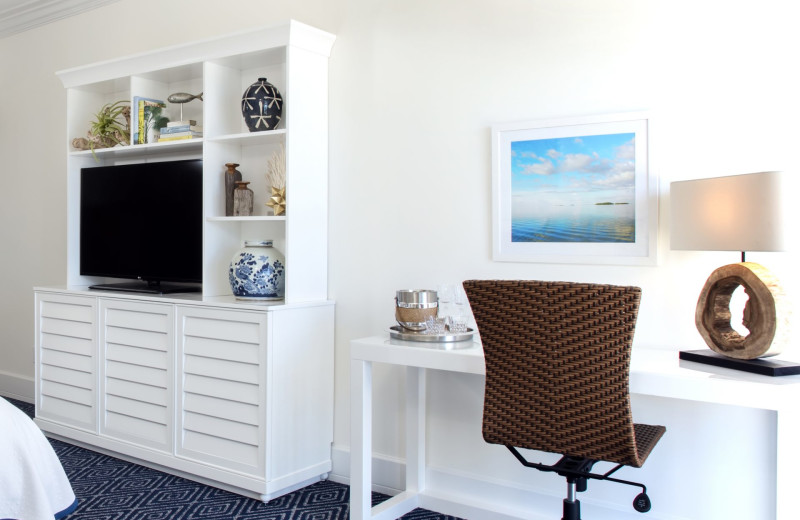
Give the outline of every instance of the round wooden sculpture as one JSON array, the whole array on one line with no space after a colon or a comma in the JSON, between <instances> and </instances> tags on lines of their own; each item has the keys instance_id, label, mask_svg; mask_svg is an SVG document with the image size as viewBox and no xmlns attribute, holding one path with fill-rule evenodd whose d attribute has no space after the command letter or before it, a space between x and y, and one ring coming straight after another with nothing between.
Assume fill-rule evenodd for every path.
<instances>
[{"instance_id":1,"label":"round wooden sculpture","mask_svg":"<svg viewBox=\"0 0 800 520\"><path fill-rule=\"evenodd\" d=\"M706 282L698 300L695 318L697 328L701 335L712 350L728 357L739 359L752 359L779 354L788 334L788 306L782 289L777 279L763 266L750 262L722 266L713 272ZM744 337L731 327L730 299L733 293L741 285L749 298L743 311L743 323L750 333Z\"/></svg>"}]
</instances>

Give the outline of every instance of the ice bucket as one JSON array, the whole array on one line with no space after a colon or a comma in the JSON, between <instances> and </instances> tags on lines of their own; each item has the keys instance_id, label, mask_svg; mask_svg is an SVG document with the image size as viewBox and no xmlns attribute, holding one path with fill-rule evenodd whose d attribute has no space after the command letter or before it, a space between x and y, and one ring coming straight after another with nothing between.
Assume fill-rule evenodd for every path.
<instances>
[{"instance_id":1,"label":"ice bucket","mask_svg":"<svg viewBox=\"0 0 800 520\"><path fill-rule=\"evenodd\" d=\"M426 329L426 318L437 316L438 308L438 299L437 292L432 290L398 290L396 293L396 319L399 325L406 329L414 331L421 331Z\"/></svg>"}]
</instances>

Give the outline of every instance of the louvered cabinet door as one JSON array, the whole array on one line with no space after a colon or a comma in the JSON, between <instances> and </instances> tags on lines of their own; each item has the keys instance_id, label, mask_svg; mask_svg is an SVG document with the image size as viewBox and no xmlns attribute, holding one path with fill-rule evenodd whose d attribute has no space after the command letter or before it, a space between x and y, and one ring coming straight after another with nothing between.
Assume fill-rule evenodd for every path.
<instances>
[{"instance_id":1,"label":"louvered cabinet door","mask_svg":"<svg viewBox=\"0 0 800 520\"><path fill-rule=\"evenodd\" d=\"M264 478L265 464L265 432L266 412L265 395L266 353L268 313L186 307L177 309L178 359L179 422L176 455Z\"/></svg>"},{"instance_id":2,"label":"louvered cabinet door","mask_svg":"<svg viewBox=\"0 0 800 520\"><path fill-rule=\"evenodd\" d=\"M100 434L171 453L173 432L174 360L174 306L167 304L137 302L109 299L100 299L101 326L99 330L101 403Z\"/></svg>"},{"instance_id":3,"label":"louvered cabinet door","mask_svg":"<svg viewBox=\"0 0 800 520\"><path fill-rule=\"evenodd\" d=\"M38 292L35 295L36 313L35 317L36 381L36 417L71 426L94 433L97 429L96 376L97 357L96 338L96 299L91 297L71 296Z\"/></svg>"}]
</instances>

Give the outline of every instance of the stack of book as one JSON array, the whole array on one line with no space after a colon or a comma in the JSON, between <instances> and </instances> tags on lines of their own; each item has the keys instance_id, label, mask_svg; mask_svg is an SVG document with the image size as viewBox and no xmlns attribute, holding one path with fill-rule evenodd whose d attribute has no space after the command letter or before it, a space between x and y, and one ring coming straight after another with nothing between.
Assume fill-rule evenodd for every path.
<instances>
[{"instance_id":1,"label":"stack of book","mask_svg":"<svg viewBox=\"0 0 800 520\"><path fill-rule=\"evenodd\" d=\"M200 138L202 137L202 127L198 125L195 120L186 120L182 121L176 121L167 123L167 126L160 129L160 136L157 142L167 142L181 140Z\"/></svg>"}]
</instances>

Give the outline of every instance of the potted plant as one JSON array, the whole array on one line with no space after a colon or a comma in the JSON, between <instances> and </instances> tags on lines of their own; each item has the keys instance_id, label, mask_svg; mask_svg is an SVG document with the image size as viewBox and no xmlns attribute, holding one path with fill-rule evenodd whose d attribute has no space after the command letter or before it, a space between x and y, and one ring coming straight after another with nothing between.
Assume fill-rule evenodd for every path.
<instances>
[{"instance_id":1,"label":"potted plant","mask_svg":"<svg viewBox=\"0 0 800 520\"><path fill-rule=\"evenodd\" d=\"M95 114L95 118L92 122L86 138L75 138L72 143L76 149L85 150L90 149L94 153L95 149L112 147L118 145L130 145L130 118L131 110L129 101L122 100L106 104Z\"/></svg>"}]
</instances>

